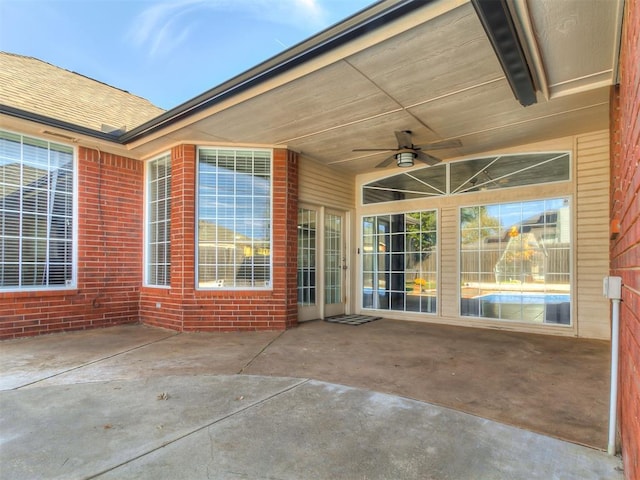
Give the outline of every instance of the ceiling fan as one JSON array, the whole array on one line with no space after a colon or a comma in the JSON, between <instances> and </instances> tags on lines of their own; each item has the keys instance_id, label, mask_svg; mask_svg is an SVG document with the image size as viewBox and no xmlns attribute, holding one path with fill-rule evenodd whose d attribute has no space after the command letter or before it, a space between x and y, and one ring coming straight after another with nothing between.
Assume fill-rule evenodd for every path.
<instances>
[{"instance_id":1,"label":"ceiling fan","mask_svg":"<svg viewBox=\"0 0 640 480\"><path fill-rule=\"evenodd\" d=\"M373 148L355 149L352 151L391 152L395 153L377 165L376 168L385 168L395 160L398 167L410 167L414 165L414 160L418 160L429 165L435 165L442 160L423 151L428 150L434 150L461 147L462 143L459 139L447 140L436 142L422 146L417 146L412 143L412 132L409 130L395 131L395 135L398 142L397 148Z\"/></svg>"}]
</instances>

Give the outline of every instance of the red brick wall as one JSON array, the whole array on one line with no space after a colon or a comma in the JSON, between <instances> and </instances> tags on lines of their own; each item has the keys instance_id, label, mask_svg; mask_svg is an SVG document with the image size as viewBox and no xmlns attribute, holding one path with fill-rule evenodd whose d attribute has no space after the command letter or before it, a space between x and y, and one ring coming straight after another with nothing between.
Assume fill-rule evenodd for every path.
<instances>
[{"instance_id":1,"label":"red brick wall","mask_svg":"<svg viewBox=\"0 0 640 480\"><path fill-rule=\"evenodd\" d=\"M142 216L143 180L143 166L141 162L80 147L78 153L78 247L77 288L72 290L0 293L0 338L11 338L67 330L75 330L134 322L138 322L139 288L141 280Z\"/></svg>"},{"instance_id":2,"label":"red brick wall","mask_svg":"<svg viewBox=\"0 0 640 480\"><path fill-rule=\"evenodd\" d=\"M144 172L142 162L79 147L78 170L78 280L76 290L0 293L0 338L11 338L67 330L75 330L141 321L148 324L178 330L277 330L291 327L297 323L296 261L297 257L297 156L286 150L275 150L273 165L273 289L268 291L199 291L195 289L195 220L196 148L192 145L182 145L172 149L172 275L170 288L142 287L143 219Z\"/></svg>"},{"instance_id":3,"label":"red brick wall","mask_svg":"<svg viewBox=\"0 0 640 480\"><path fill-rule=\"evenodd\" d=\"M195 205L196 169L195 165L196 149L195 145L180 145L172 149L171 208L171 285L169 289L163 288L143 287L141 292L140 311L140 320L147 324L177 330L183 330L183 294L192 293L195 279L194 267L195 263Z\"/></svg>"},{"instance_id":4,"label":"red brick wall","mask_svg":"<svg viewBox=\"0 0 640 480\"><path fill-rule=\"evenodd\" d=\"M146 287L142 289L140 311L141 321L147 324L188 331L281 330L297 324L297 187L298 183L296 155L286 150L273 150L273 243L272 247L273 277L273 289L268 291L204 291L195 289L195 227L196 223L195 198L196 172L196 150L194 145L183 145L172 150L172 172L171 243L172 252L171 289L163 289Z\"/></svg>"},{"instance_id":5,"label":"red brick wall","mask_svg":"<svg viewBox=\"0 0 640 480\"><path fill-rule=\"evenodd\" d=\"M613 89L611 107L611 218L620 221L620 233L611 243L611 275L622 276L624 288L621 309L619 372L619 422L625 475L626 479L640 479L640 273L638 269L640 262L640 105L640 0L626 0L620 61L620 85Z\"/></svg>"}]
</instances>

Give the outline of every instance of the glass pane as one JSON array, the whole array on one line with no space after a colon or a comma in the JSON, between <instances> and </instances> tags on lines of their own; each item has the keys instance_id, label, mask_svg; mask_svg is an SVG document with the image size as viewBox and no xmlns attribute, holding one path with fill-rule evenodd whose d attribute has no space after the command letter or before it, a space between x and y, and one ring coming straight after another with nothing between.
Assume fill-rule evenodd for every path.
<instances>
[{"instance_id":1,"label":"glass pane","mask_svg":"<svg viewBox=\"0 0 640 480\"><path fill-rule=\"evenodd\" d=\"M40 286L68 285L72 283L73 179L73 148L34 138L4 132L0 132L0 247L0 287L13 288Z\"/></svg>"},{"instance_id":2,"label":"glass pane","mask_svg":"<svg viewBox=\"0 0 640 480\"><path fill-rule=\"evenodd\" d=\"M464 160L449 163L450 173L449 188L447 188L447 165L443 164L405 172L371 182L362 187L363 204L370 204L428 197L472 192L570 180L570 154L566 152L548 152L542 153L507 155Z\"/></svg>"},{"instance_id":3,"label":"glass pane","mask_svg":"<svg viewBox=\"0 0 640 480\"><path fill-rule=\"evenodd\" d=\"M316 234L317 212L314 210L301 208L298 212L298 303L302 305L314 305L316 301Z\"/></svg>"},{"instance_id":4,"label":"glass pane","mask_svg":"<svg viewBox=\"0 0 640 480\"><path fill-rule=\"evenodd\" d=\"M363 218L363 251L362 255L363 269L363 308L386 309L400 311L436 313L437 281L437 211L426 211L368 217ZM365 232L378 232L378 235L369 235Z\"/></svg>"},{"instance_id":5,"label":"glass pane","mask_svg":"<svg viewBox=\"0 0 640 480\"><path fill-rule=\"evenodd\" d=\"M571 218L569 200L564 197L527 202L515 202L460 209L461 246L460 255L461 315L531 323L548 323L570 325L570 286Z\"/></svg>"},{"instance_id":6,"label":"glass pane","mask_svg":"<svg viewBox=\"0 0 640 480\"><path fill-rule=\"evenodd\" d=\"M198 285L202 288L244 288L267 287L271 285L271 251L271 182L270 178L271 156L269 151L236 150L204 148L199 150L198 175Z\"/></svg>"},{"instance_id":7,"label":"glass pane","mask_svg":"<svg viewBox=\"0 0 640 480\"><path fill-rule=\"evenodd\" d=\"M411 172L402 173L366 184L363 188L363 203L368 204L410 199L430 197L444 195L446 192L446 164L440 164L440 165L411 170Z\"/></svg>"},{"instance_id":8,"label":"glass pane","mask_svg":"<svg viewBox=\"0 0 640 480\"><path fill-rule=\"evenodd\" d=\"M5 159L14 160L20 158L21 142L21 137L20 135L7 132L3 131L0 131L0 158Z\"/></svg>"},{"instance_id":9,"label":"glass pane","mask_svg":"<svg viewBox=\"0 0 640 480\"><path fill-rule=\"evenodd\" d=\"M148 217L149 223L147 227L148 236L147 241L148 256L147 261L147 282L151 285L165 286L170 284L170 273L171 267L170 262L171 208L171 159L169 154L150 162L148 169Z\"/></svg>"},{"instance_id":10,"label":"glass pane","mask_svg":"<svg viewBox=\"0 0 640 480\"><path fill-rule=\"evenodd\" d=\"M324 242L325 278L325 304L337 304L342 303L342 268L343 262L342 239L342 216L330 214L325 214Z\"/></svg>"},{"instance_id":11,"label":"glass pane","mask_svg":"<svg viewBox=\"0 0 640 480\"><path fill-rule=\"evenodd\" d=\"M462 193L511 187L540 184L561 181L566 181L570 179L570 154L566 152L552 152L546 153L507 155L466 160L451 163L450 170L451 193Z\"/></svg>"}]
</instances>

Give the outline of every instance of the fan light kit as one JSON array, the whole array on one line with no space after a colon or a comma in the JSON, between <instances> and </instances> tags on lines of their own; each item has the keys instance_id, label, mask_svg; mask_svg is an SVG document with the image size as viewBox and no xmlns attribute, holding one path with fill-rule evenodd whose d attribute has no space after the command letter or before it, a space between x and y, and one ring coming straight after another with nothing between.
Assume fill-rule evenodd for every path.
<instances>
[{"instance_id":1,"label":"fan light kit","mask_svg":"<svg viewBox=\"0 0 640 480\"><path fill-rule=\"evenodd\" d=\"M414 145L412 141L412 133L410 130L394 131L398 143L397 148L373 148L355 149L352 151L387 152L397 152L378 164L375 168L383 168L388 166L395 160L397 167L413 167L415 159L429 165L434 165L440 162L440 159L424 152L428 150L447 149L460 147L462 144L459 139L445 140L421 146Z\"/></svg>"},{"instance_id":2,"label":"fan light kit","mask_svg":"<svg viewBox=\"0 0 640 480\"><path fill-rule=\"evenodd\" d=\"M396 158L398 167L410 167L414 165L414 161L415 155L413 152L403 152L396 154L395 158Z\"/></svg>"}]
</instances>

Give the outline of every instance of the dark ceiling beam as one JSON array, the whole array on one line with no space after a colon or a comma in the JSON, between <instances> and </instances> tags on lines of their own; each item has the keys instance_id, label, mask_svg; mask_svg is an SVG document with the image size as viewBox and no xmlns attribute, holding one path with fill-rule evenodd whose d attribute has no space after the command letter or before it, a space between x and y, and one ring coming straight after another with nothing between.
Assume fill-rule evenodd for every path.
<instances>
[{"instance_id":1,"label":"dark ceiling beam","mask_svg":"<svg viewBox=\"0 0 640 480\"><path fill-rule=\"evenodd\" d=\"M533 80L507 4L506 0L470 0L491 43L513 92L517 100L525 107L536 103L537 99Z\"/></svg>"}]
</instances>

